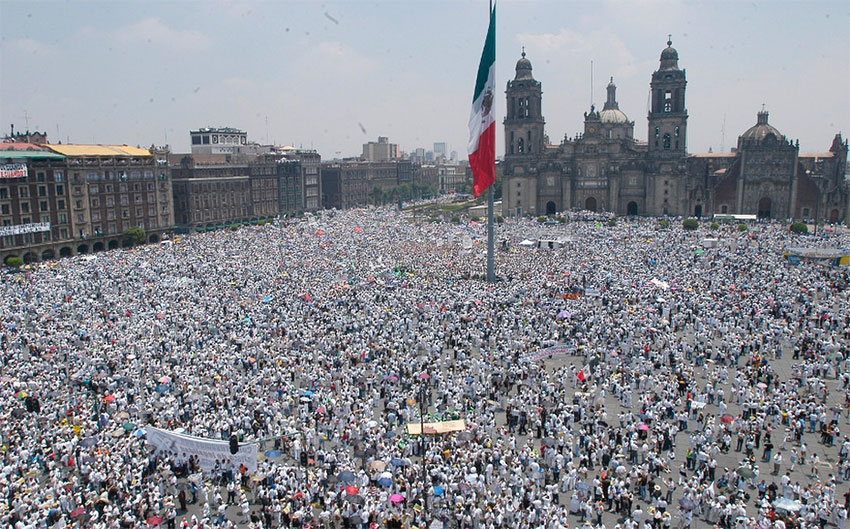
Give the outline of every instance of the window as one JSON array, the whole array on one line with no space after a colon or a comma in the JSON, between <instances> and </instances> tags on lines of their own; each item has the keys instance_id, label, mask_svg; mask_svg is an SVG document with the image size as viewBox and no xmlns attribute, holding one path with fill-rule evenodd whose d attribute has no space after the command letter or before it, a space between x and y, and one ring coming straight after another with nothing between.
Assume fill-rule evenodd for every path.
<instances>
[{"instance_id":1,"label":"window","mask_svg":"<svg viewBox=\"0 0 850 529\"><path fill-rule=\"evenodd\" d=\"M58 216L58 222L61 224L66 224L67 222L67 215L64 213L60 213Z\"/></svg>"},{"instance_id":2,"label":"window","mask_svg":"<svg viewBox=\"0 0 850 529\"><path fill-rule=\"evenodd\" d=\"M39 206L39 210L43 212L44 212L48 211L48 202L46 201L40 201Z\"/></svg>"},{"instance_id":3,"label":"window","mask_svg":"<svg viewBox=\"0 0 850 529\"><path fill-rule=\"evenodd\" d=\"M61 199L57 201L57 209L61 210L64 209L65 209L65 201Z\"/></svg>"},{"instance_id":4,"label":"window","mask_svg":"<svg viewBox=\"0 0 850 529\"><path fill-rule=\"evenodd\" d=\"M728 212L728 206L726 205L721 205L721 213L723 214L727 214Z\"/></svg>"},{"instance_id":5,"label":"window","mask_svg":"<svg viewBox=\"0 0 850 529\"><path fill-rule=\"evenodd\" d=\"M660 128L656 126L655 131L655 147L658 147L659 145L660 132Z\"/></svg>"},{"instance_id":6,"label":"window","mask_svg":"<svg viewBox=\"0 0 850 529\"><path fill-rule=\"evenodd\" d=\"M121 211L122 218L126 219L130 217L129 209L127 208L123 208Z\"/></svg>"},{"instance_id":7,"label":"window","mask_svg":"<svg viewBox=\"0 0 850 529\"><path fill-rule=\"evenodd\" d=\"M810 215L810 208L803 208L802 213L802 214L804 218L808 218Z\"/></svg>"},{"instance_id":8,"label":"window","mask_svg":"<svg viewBox=\"0 0 850 529\"><path fill-rule=\"evenodd\" d=\"M4 187L0 187L0 199L8 199L9 195L8 192L8 188Z\"/></svg>"},{"instance_id":9,"label":"window","mask_svg":"<svg viewBox=\"0 0 850 529\"><path fill-rule=\"evenodd\" d=\"M663 148L668 151L671 147L671 137L669 133L665 134L664 133L663 142Z\"/></svg>"},{"instance_id":10,"label":"window","mask_svg":"<svg viewBox=\"0 0 850 529\"><path fill-rule=\"evenodd\" d=\"M20 209L21 213L29 213L30 211L30 206L29 202L21 202L20 205Z\"/></svg>"},{"instance_id":11,"label":"window","mask_svg":"<svg viewBox=\"0 0 850 529\"><path fill-rule=\"evenodd\" d=\"M54 174L54 178L56 182L60 182L63 181L64 176L62 171L55 171Z\"/></svg>"},{"instance_id":12,"label":"window","mask_svg":"<svg viewBox=\"0 0 850 529\"><path fill-rule=\"evenodd\" d=\"M11 214L10 213L10 208L9 204L0 204L0 214L7 215Z\"/></svg>"},{"instance_id":13,"label":"window","mask_svg":"<svg viewBox=\"0 0 850 529\"><path fill-rule=\"evenodd\" d=\"M60 239L67 239L68 237L68 233L67 228L60 228L59 233L60 231Z\"/></svg>"},{"instance_id":14,"label":"window","mask_svg":"<svg viewBox=\"0 0 850 529\"><path fill-rule=\"evenodd\" d=\"M666 90L664 96L664 112L671 112L672 110L672 94L670 90Z\"/></svg>"},{"instance_id":15,"label":"window","mask_svg":"<svg viewBox=\"0 0 850 529\"><path fill-rule=\"evenodd\" d=\"M29 195L27 186L22 186L18 188L19 192L19 197L22 198L28 198Z\"/></svg>"},{"instance_id":16,"label":"window","mask_svg":"<svg viewBox=\"0 0 850 529\"><path fill-rule=\"evenodd\" d=\"M38 186L38 195L39 197L43 197L47 196L47 190L46 186Z\"/></svg>"},{"instance_id":17,"label":"window","mask_svg":"<svg viewBox=\"0 0 850 529\"><path fill-rule=\"evenodd\" d=\"M44 182L46 181L45 174L43 171L39 171L38 173L37 171L37 181L40 182Z\"/></svg>"},{"instance_id":18,"label":"window","mask_svg":"<svg viewBox=\"0 0 850 529\"><path fill-rule=\"evenodd\" d=\"M97 194L99 191L99 186L97 185L91 185L89 188L89 193L92 194Z\"/></svg>"},{"instance_id":19,"label":"window","mask_svg":"<svg viewBox=\"0 0 850 529\"><path fill-rule=\"evenodd\" d=\"M94 222L98 221L101 219L100 212L98 211L92 211L91 216L91 220Z\"/></svg>"},{"instance_id":20,"label":"window","mask_svg":"<svg viewBox=\"0 0 850 529\"><path fill-rule=\"evenodd\" d=\"M64 195L64 186L62 185L56 185L55 188L55 194L58 195Z\"/></svg>"},{"instance_id":21,"label":"window","mask_svg":"<svg viewBox=\"0 0 850 529\"><path fill-rule=\"evenodd\" d=\"M91 207L95 208L99 207L99 200L96 198L92 198L91 201Z\"/></svg>"}]
</instances>

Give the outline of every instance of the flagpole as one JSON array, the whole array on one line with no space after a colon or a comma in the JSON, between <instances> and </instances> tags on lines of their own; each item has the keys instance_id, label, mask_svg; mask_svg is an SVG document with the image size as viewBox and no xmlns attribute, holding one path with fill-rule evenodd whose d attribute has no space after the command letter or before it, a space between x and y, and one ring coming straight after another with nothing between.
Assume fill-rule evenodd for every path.
<instances>
[{"instance_id":1,"label":"flagpole","mask_svg":"<svg viewBox=\"0 0 850 529\"><path fill-rule=\"evenodd\" d=\"M487 237L487 281L492 283L496 281L494 266L494 205L494 190L495 180L488 188ZM488 15L492 13L493 5L493 0L489 0L489 10ZM494 168L493 168L495 176L495 160L493 160Z\"/></svg>"}]
</instances>

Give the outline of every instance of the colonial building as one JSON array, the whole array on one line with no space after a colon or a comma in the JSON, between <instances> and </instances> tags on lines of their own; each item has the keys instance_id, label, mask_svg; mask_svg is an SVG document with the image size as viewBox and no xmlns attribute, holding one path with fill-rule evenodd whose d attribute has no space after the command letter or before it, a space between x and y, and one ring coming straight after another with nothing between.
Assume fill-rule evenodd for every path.
<instances>
[{"instance_id":1,"label":"colonial building","mask_svg":"<svg viewBox=\"0 0 850 529\"><path fill-rule=\"evenodd\" d=\"M149 241L156 242L173 224L172 188L163 152L124 145L28 144L0 143L0 159L5 167L17 167L16 171L3 171L10 178L0 178L0 221L16 234L0 239L0 257L13 255L31 262L93 252L130 245L123 232L132 227L143 227Z\"/></svg>"},{"instance_id":2,"label":"colonial building","mask_svg":"<svg viewBox=\"0 0 850 529\"><path fill-rule=\"evenodd\" d=\"M571 209L605 210L621 215L672 215L701 217L716 214L752 214L764 218L788 218L836 222L847 222L850 200L846 175L848 144L838 133L827 152L808 154L799 152L799 143L790 140L768 123L768 113L763 110L757 114L756 124L741 135L733 152L693 154L687 152L686 72L678 66L679 55L669 40L660 57L659 68L651 75L647 141L641 143L634 138L634 124L619 107L613 78L607 86L607 99L601 111L592 106L584 116L584 131L571 138L565 136L559 144L551 144L545 130L541 83L533 78L531 61L523 54L517 63L514 79L507 82L507 112L504 120L505 146L503 199L506 215L543 215Z\"/></svg>"}]
</instances>

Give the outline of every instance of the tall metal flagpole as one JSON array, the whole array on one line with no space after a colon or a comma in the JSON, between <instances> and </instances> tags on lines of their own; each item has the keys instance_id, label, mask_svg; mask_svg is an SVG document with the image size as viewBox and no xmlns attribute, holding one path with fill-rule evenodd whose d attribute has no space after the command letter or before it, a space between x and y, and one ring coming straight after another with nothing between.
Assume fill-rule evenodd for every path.
<instances>
[{"instance_id":1,"label":"tall metal flagpole","mask_svg":"<svg viewBox=\"0 0 850 529\"><path fill-rule=\"evenodd\" d=\"M494 182L488 188L488 202L487 225L487 282L496 282L494 266L494 204L495 167L495 159L493 160ZM488 14L492 13L493 6L490 0L490 10ZM495 71L495 63L494 68Z\"/></svg>"}]
</instances>

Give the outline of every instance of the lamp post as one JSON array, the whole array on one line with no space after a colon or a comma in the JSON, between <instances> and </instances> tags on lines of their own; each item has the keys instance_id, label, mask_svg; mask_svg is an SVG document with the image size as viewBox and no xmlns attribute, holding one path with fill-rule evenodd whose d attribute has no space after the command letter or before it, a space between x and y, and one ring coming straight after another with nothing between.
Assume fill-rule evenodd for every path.
<instances>
[{"instance_id":1,"label":"lamp post","mask_svg":"<svg viewBox=\"0 0 850 529\"><path fill-rule=\"evenodd\" d=\"M426 393L427 381L429 377L426 371L419 375L420 381L419 395L420 421L420 435L422 466L422 503L424 511L422 516L427 517L428 505L428 490L427 457L426 450L424 424L424 419L426 408L426 404L425 400L427 397Z\"/></svg>"}]
</instances>

